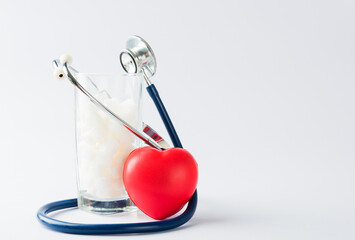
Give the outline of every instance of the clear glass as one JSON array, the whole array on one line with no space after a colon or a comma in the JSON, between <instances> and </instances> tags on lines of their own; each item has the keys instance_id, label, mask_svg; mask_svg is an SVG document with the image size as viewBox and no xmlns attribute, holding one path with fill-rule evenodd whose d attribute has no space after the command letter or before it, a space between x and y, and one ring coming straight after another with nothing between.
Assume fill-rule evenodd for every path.
<instances>
[{"instance_id":1,"label":"clear glass","mask_svg":"<svg viewBox=\"0 0 355 240\"><path fill-rule=\"evenodd\" d=\"M79 90L75 87L75 107L77 167L78 203L78 208L88 211L100 214L112 214L122 212L128 212L136 210L136 208L128 196L125 190L122 177L124 164L127 157L134 149L142 145L141 141L136 137L116 120L101 110L93 103ZM89 74L77 73L76 77L80 84L88 90L91 94L108 108L137 129L141 131L142 125L142 78L138 75L115 75Z\"/></svg>"}]
</instances>

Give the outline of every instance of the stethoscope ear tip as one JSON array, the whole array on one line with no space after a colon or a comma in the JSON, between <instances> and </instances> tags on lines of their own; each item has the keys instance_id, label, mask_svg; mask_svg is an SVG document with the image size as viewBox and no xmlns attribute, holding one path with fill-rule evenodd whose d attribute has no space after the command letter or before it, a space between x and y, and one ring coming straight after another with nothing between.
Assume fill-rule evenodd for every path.
<instances>
[{"instance_id":1,"label":"stethoscope ear tip","mask_svg":"<svg viewBox=\"0 0 355 240\"><path fill-rule=\"evenodd\" d=\"M72 55L66 54L62 54L64 55L61 55L60 59L60 63L64 65L64 63L67 63L68 67L69 66L71 65L73 60L71 56Z\"/></svg>"},{"instance_id":2,"label":"stethoscope ear tip","mask_svg":"<svg viewBox=\"0 0 355 240\"><path fill-rule=\"evenodd\" d=\"M66 66L70 66L73 60L71 56L68 54L62 54L59 60L57 59L53 61L54 71L53 73L55 78L59 80L65 79L66 75L64 71L63 67L66 63Z\"/></svg>"},{"instance_id":3,"label":"stethoscope ear tip","mask_svg":"<svg viewBox=\"0 0 355 240\"><path fill-rule=\"evenodd\" d=\"M54 73L54 77L58 80L61 80L65 78L65 74L63 68L61 67L59 67L55 69L53 75Z\"/></svg>"}]
</instances>

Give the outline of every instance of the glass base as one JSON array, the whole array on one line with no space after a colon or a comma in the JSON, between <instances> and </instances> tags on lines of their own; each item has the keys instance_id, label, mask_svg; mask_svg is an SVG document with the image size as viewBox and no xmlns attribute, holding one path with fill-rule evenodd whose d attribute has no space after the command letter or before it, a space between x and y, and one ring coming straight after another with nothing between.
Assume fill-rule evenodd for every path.
<instances>
[{"instance_id":1,"label":"glass base","mask_svg":"<svg viewBox=\"0 0 355 240\"><path fill-rule=\"evenodd\" d=\"M89 212L102 215L110 215L120 213L128 212L132 212L137 210L137 208L133 203L130 198L121 199L121 200L106 201L94 200L89 198L85 196L79 196L78 199L78 205L79 209Z\"/></svg>"}]
</instances>

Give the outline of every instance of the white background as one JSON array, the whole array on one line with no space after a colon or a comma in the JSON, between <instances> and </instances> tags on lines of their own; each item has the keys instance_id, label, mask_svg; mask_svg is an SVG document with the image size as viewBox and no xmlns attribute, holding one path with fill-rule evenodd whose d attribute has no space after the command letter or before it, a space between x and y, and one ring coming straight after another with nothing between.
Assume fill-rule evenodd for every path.
<instances>
[{"instance_id":1,"label":"white background","mask_svg":"<svg viewBox=\"0 0 355 240\"><path fill-rule=\"evenodd\" d=\"M45 203L76 196L74 141L74 116L73 87L66 81L60 82L53 79L51 61L64 53L70 53L74 59L73 66L83 72L122 72L118 58L128 36L135 34L142 36L152 45L158 60L158 70L153 79L169 112L184 145L195 157L199 164L199 203L197 212L190 222L177 230L147 235L121 236L121 239L302 239L355 239L355 156L354 149L355 139L354 84L355 70L355 1L300 0L296 1L223 1L65 1L8 1L0 0L0 43L1 113L0 136L1 156L0 179L0 239L97 239L99 236L83 236L63 234L48 230L36 221L36 210ZM114 222L135 221L133 216L108 218L86 215L77 210L61 215L64 220L86 220L92 222ZM166 137L166 133L152 102L146 93L144 119ZM120 237L106 235L107 239Z\"/></svg>"}]
</instances>

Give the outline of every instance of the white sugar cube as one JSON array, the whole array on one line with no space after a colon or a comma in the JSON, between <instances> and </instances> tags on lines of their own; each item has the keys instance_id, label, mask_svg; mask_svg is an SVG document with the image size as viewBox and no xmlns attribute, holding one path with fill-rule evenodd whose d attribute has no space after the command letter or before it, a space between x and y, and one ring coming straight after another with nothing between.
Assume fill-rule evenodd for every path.
<instances>
[{"instance_id":1,"label":"white sugar cube","mask_svg":"<svg viewBox=\"0 0 355 240\"><path fill-rule=\"evenodd\" d=\"M135 136L120 123L86 99L80 99L78 104L77 135L78 161L80 184L86 189L87 194L98 199L117 198L124 196L126 193L124 187L122 176L124 164L127 157L134 148ZM110 97L106 92L102 91L94 96L109 109L131 125L137 128L137 104L131 99L120 102Z\"/></svg>"}]
</instances>

